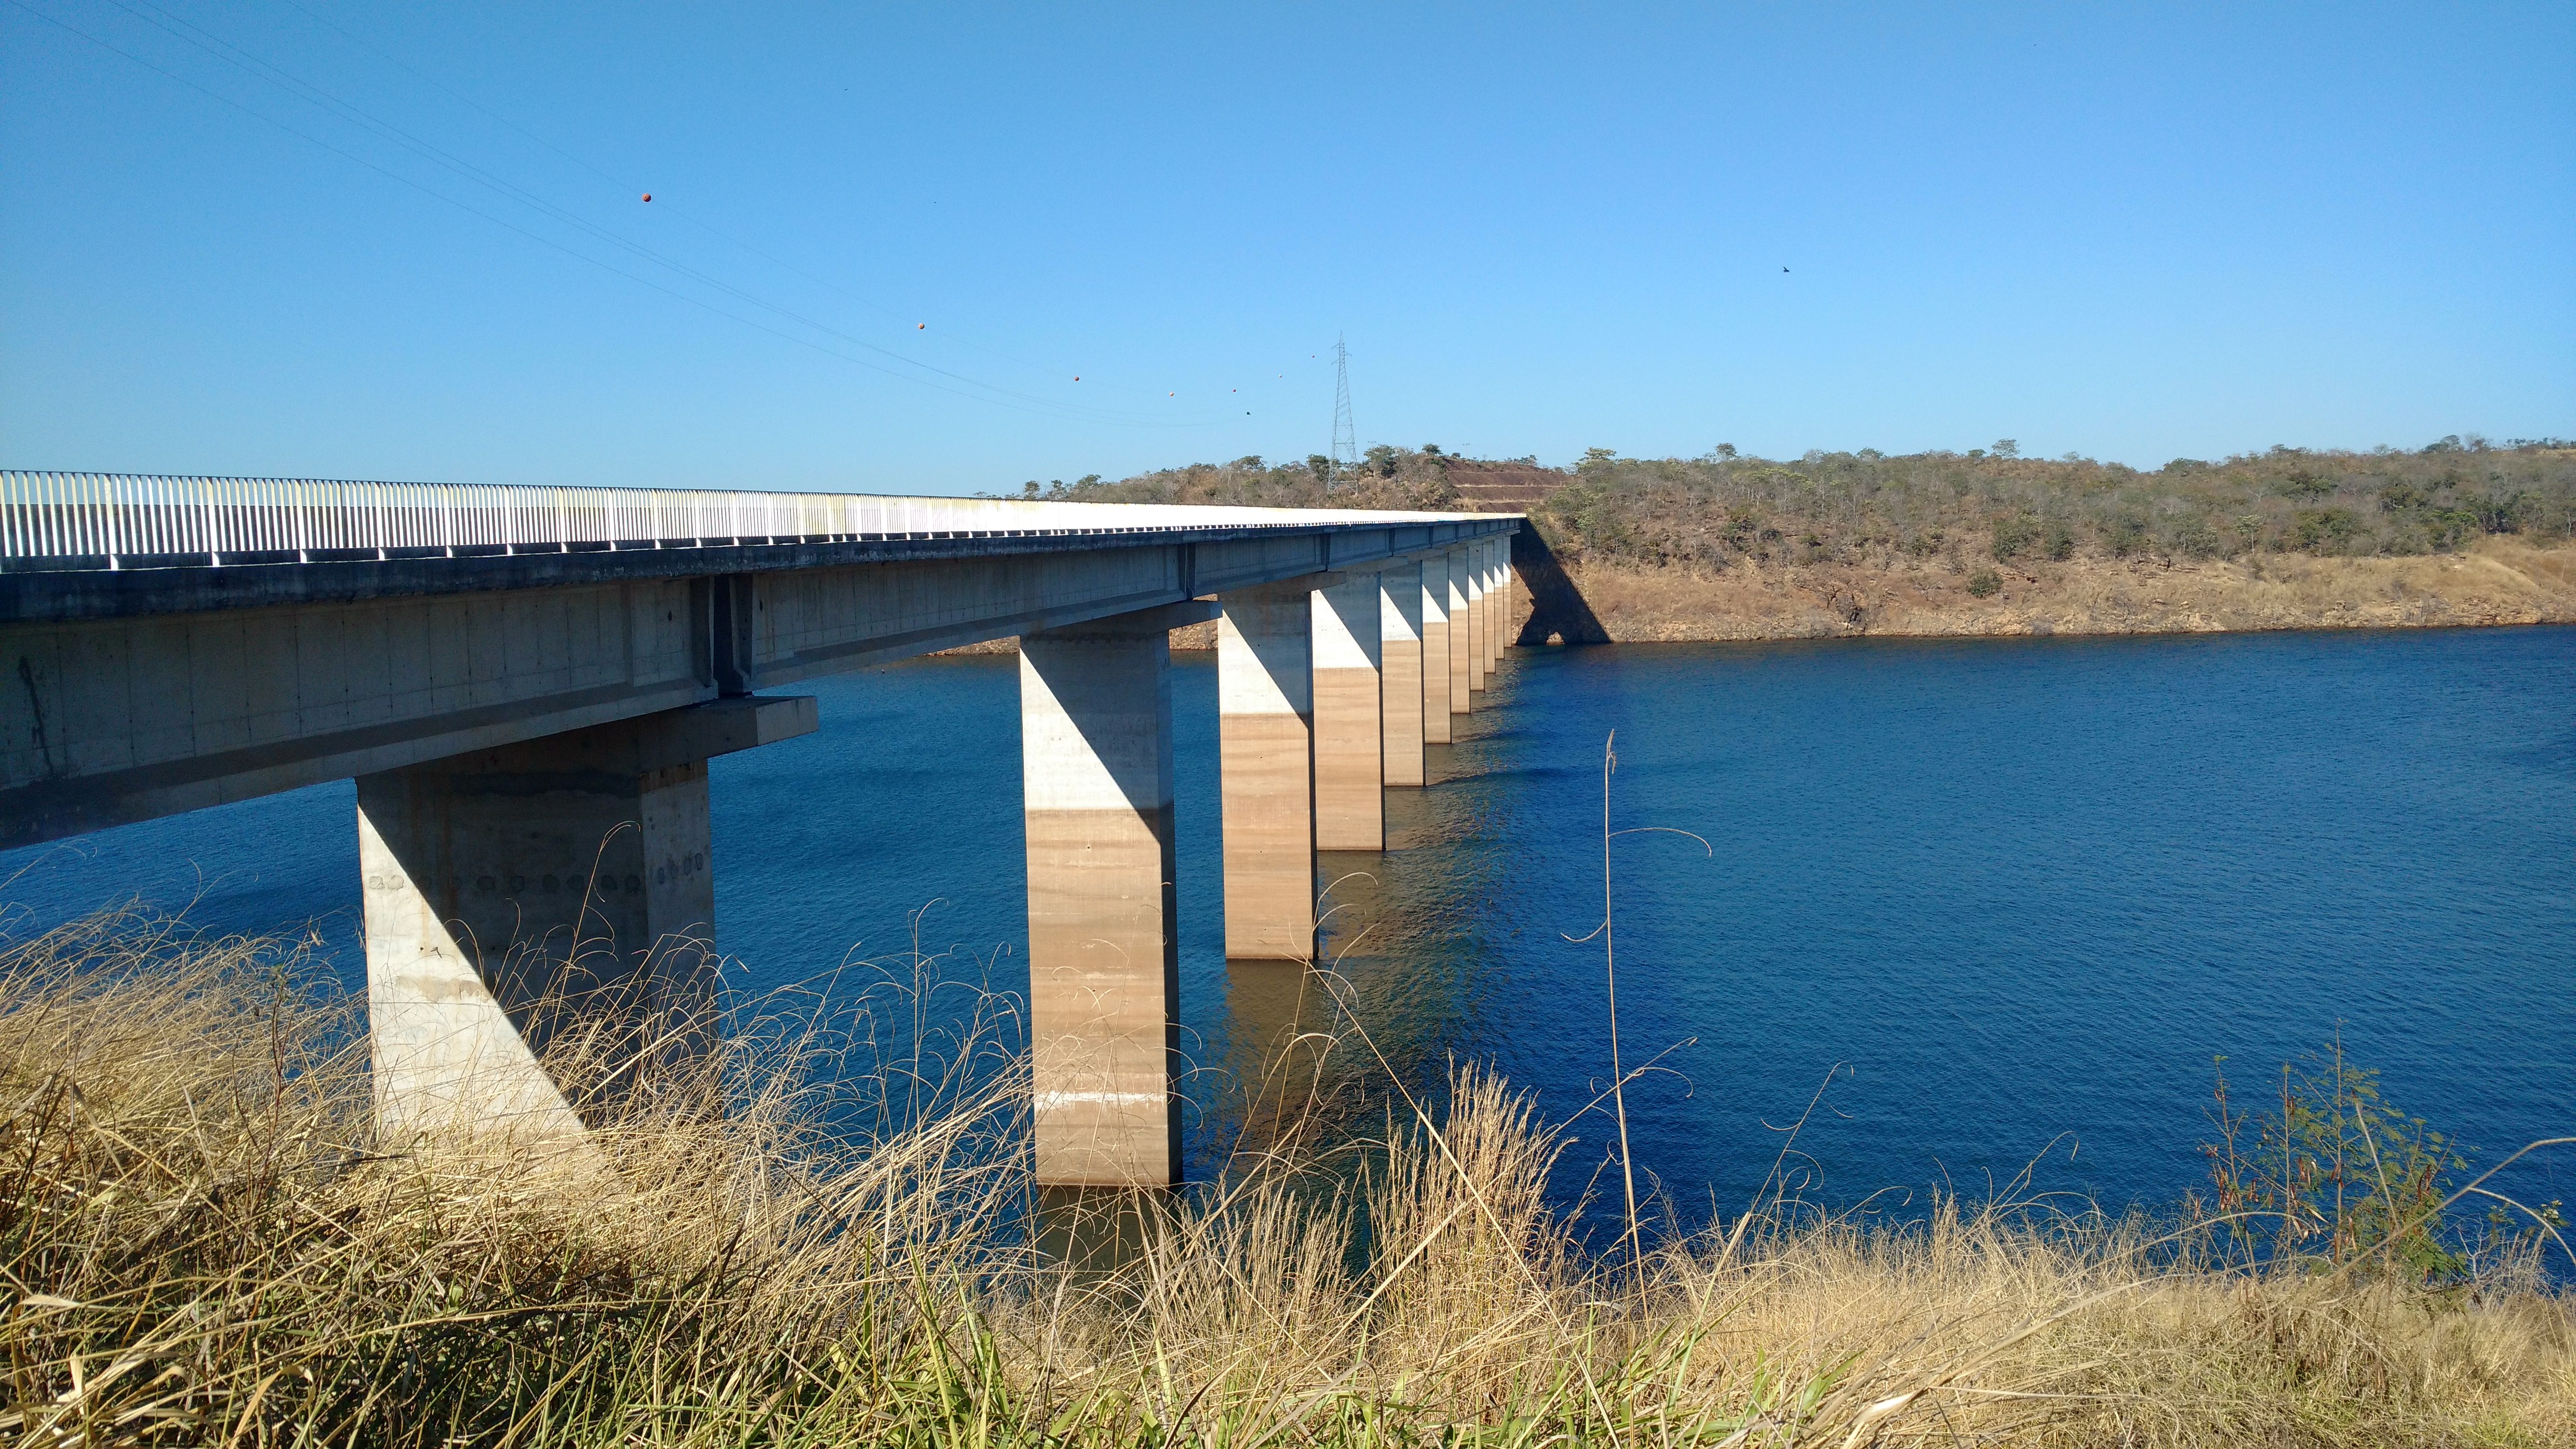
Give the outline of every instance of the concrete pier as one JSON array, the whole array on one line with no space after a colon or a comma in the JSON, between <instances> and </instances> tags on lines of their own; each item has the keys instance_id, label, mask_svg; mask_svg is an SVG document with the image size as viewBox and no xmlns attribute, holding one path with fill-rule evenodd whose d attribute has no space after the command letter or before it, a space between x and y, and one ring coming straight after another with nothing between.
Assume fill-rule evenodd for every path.
<instances>
[{"instance_id":1,"label":"concrete pier","mask_svg":"<svg viewBox=\"0 0 2576 1449\"><path fill-rule=\"evenodd\" d=\"M373 1076L379 1125L390 1140L459 1129L541 1139L567 1139L606 1119L657 1067L682 1063L712 1043L718 1006L706 759L814 730L813 698L731 698L357 777L358 819Z\"/></svg>"},{"instance_id":2,"label":"concrete pier","mask_svg":"<svg viewBox=\"0 0 2576 1449\"><path fill-rule=\"evenodd\" d=\"M1219 721L1226 955L1230 958L1310 961L1314 947L1313 643L1313 589L1340 581L1336 575L1319 575L1221 594L1218 651Z\"/></svg>"},{"instance_id":3,"label":"concrete pier","mask_svg":"<svg viewBox=\"0 0 2576 1449\"><path fill-rule=\"evenodd\" d=\"M1424 696L1422 621L1424 601L1420 560L1383 567L1377 575L1381 615L1381 752L1385 786L1419 787L1425 784Z\"/></svg>"},{"instance_id":4,"label":"concrete pier","mask_svg":"<svg viewBox=\"0 0 2576 1449\"><path fill-rule=\"evenodd\" d=\"M1488 621L1486 631L1488 676L1498 666L1504 652L1509 624L1508 581L1508 566L1501 550L1488 543L1479 545L1484 556L1487 581Z\"/></svg>"},{"instance_id":5,"label":"concrete pier","mask_svg":"<svg viewBox=\"0 0 2576 1449\"><path fill-rule=\"evenodd\" d=\"M1450 554L1446 550L1426 554L1421 562L1423 734L1426 744L1447 744L1454 737L1450 723L1453 670L1452 629L1450 621Z\"/></svg>"},{"instance_id":6,"label":"concrete pier","mask_svg":"<svg viewBox=\"0 0 2576 1449\"><path fill-rule=\"evenodd\" d=\"M1475 677L1474 663L1475 645L1470 604L1471 552L1464 544L1450 549L1447 556L1447 610L1451 626L1449 709L1453 715L1473 711L1472 689Z\"/></svg>"},{"instance_id":7,"label":"concrete pier","mask_svg":"<svg viewBox=\"0 0 2576 1449\"><path fill-rule=\"evenodd\" d=\"M1380 579L1373 571L1352 573L1312 593L1314 842L1318 850L1378 851L1384 849L1382 683L1383 610Z\"/></svg>"},{"instance_id":8,"label":"concrete pier","mask_svg":"<svg viewBox=\"0 0 2576 1449\"><path fill-rule=\"evenodd\" d=\"M1489 614L1486 595L1487 577L1483 550L1474 543L1463 546L1466 585L1464 595L1470 642L1467 687L1474 694L1485 690L1489 663L1488 646Z\"/></svg>"},{"instance_id":9,"label":"concrete pier","mask_svg":"<svg viewBox=\"0 0 2576 1449\"><path fill-rule=\"evenodd\" d=\"M1161 1186L1180 1181L1181 1122L1171 1090L1180 1067L1169 629L1213 614L1211 606L1189 603L1023 635L1020 660L1036 1178L1046 1186Z\"/></svg>"}]
</instances>

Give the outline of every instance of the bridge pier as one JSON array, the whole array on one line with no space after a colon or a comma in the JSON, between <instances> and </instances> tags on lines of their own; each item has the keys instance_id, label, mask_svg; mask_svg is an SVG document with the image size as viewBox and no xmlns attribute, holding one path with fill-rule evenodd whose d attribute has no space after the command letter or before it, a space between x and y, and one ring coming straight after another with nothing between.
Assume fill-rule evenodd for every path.
<instances>
[{"instance_id":1,"label":"bridge pier","mask_svg":"<svg viewBox=\"0 0 2576 1449\"><path fill-rule=\"evenodd\" d=\"M1449 619L1451 626L1449 709L1453 715L1473 712L1473 698L1475 638L1470 603L1472 552L1468 545L1454 545L1448 552L1447 585Z\"/></svg>"},{"instance_id":2,"label":"bridge pier","mask_svg":"<svg viewBox=\"0 0 2576 1449\"><path fill-rule=\"evenodd\" d=\"M1479 543L1464 545L1467 567L1467 606L1473 643L1470 659L1469 688L1472 693L1482 693L1486 688L1490 662L1489 647L1489 576L1486 569L1485 551Z\"/></svg>"},{"instance_id":3,"label":"bridge pier","mask_svg":"<svg viewBox=\"0 0 2576 1449\"><path fill-rule=\"evenodd\" d=\"M1490 670L1491 612L1491 587L1485 552L1481 544L1470 545L1472 591L1470 601L1476 640L1472 689L1480 694L1486 688Z\"/></svg>"},{"instance_id":4,"label":"bridge pier","mask_svg":"<svg viewBox=\"0 0 2576 1449\"><path fill-rule=\"evenodd\" d=\"M642 1080L705 1051L718 1026L707 758L811 732L817 717L812 697L727 699L357 777L358 815L373 1076L378 1122L389 1140L452 1129L561 1140L608 1119Z\"/></svg>"},{"instance_id":5,"label":"bridge pier","mask_svg":"<svg viewBox=\"0 0 2576 1449\"><path fill-rule=\"evenodd\" d=\"M1327 575L1295 579L1221 594L1218 651L1219 722L1226 956L1231 959L1312 960L1314 948L1313 590Z\"/></svg>"},{"instance_id":6,"label":"bridge pier","mask_svg":"<svg viewBox=\"0 0 2576 1449\"><path fill-rule=\"evenodd\" d=\"M1484 561L1486 617L1485 636L1485 671L1489 681L1502 656L1504 618L1501 567L1497 551L1487 542L1478 546Z\"/></svg>"},{"instance_id":7,"label":"bridge pier","mask_svg":"<svg viewBox=\"0 0 2576 1449\"><path fill-rule=\"evenodd\" d=\"M1425 744L1446 744L1452 742L1453 633L1450 603L1451 556L1446 549L1425 554L1421 563L1421 606L1423 708L1422 723Z\"/></svg>"},{"instance_id":8,"label":"bridge pier","mask_svg":"<svg viewBox=\"0 0 2576 1449\"><path fill-rule=\"evenodd\" d=\"M1048 1186L1161 1186L1181 1181L1181 1122L1172 1093L1180 1063L1169 629L1207 618L1214 610L1192 602L1021 636L1020 666L1037 1181Z\"/></svg>"},{"instance_id":9,"label":"bridge pier","mask_svg":"<svg viewBox=\"0 0 2576 1449\"><path fill-rule=\"evenodd\" d=\"M1312 592L1313 730L1316 849L1375 852L1384 849L1383 609L1380 577L1373 572L1353 572Z\"/></svg>"},{"instance_id":10,"label":"bridge pier","mask_svg":"<svg viewBox=\"0 0 2576 1449\"><path fill-rule=\"evenodd\" d=\"M1382 781L1385 786L1419 787L1425 784L1423 604L1422 565L1418 558L1387 566L1377 576L1380 616Z\"/></svg>"}]
</instances>

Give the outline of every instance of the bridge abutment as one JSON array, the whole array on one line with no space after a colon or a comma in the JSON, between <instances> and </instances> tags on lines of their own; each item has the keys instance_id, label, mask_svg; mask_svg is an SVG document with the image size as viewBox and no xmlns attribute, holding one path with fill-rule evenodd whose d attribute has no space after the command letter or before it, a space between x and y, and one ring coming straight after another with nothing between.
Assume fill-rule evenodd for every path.
<instances>
[{"instance_id":1,"label":"bridge abutment","mask_svg":"<svg viewBox=\"0 0 2576 1449\"><path fill-rule=\"evenodd\" d=\"M707 758L813 731L815 701L801 697L728 701L678 709L357 777L372 1068L379 1125L392 1140L452 1130L566 1138L604 1120L663 1069L698 1057L713 1040L718 1014Z\"/></svg>"}]
</instances>

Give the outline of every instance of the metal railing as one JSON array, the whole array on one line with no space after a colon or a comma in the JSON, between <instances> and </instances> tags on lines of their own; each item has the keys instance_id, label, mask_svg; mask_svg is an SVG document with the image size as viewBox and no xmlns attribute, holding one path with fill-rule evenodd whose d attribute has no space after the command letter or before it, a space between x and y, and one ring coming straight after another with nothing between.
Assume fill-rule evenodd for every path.
<instances>
[{"instance_id":1,"label":"metal railing","mask_svg":"<svg viewBox=\"0 0 2576 1449\"><path fill-rule=\"evenodd\" d=\"M918 539L1225 530L1474 520L1480 515L712 490L445 484L0 471L0 570L108 569Z\"/></svg>"}]
</instances>

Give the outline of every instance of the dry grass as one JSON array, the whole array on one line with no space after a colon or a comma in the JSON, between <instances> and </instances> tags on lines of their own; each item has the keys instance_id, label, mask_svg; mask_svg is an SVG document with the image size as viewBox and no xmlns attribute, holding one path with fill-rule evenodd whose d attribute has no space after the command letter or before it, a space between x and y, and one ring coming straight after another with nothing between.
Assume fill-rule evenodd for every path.
<instances>
[{"instance_id":1,"label":"dry grass","mask_svg":"<svg viewBox=\"0 0 2576 1449\"><path fill-rule=\"evenodd\" d=\"M2543 1444L2576 1442L2576 1332L2567 1298L2509 1282L2453 1292L2216 1270L2139 1228L1948 1205L1914 1229L1761 1214L1633 1265L1588 1256L1542 1192L1554 1140L1505 1084L1467 1071L1437 1118L1402 1105L1362 1168L1326 1174L1274 1163L1179 1206L1112 1208L1124 1245L1053 1267L1027 1251L1017 1068L958 1043L855 1086L821 1072L867 1042L784 1017L737 1037L709 1076L656 1084L599 1143L601 1161L373 1142L361 1037L350 1005L298 984L292 953L125 916L92 921L0 950L0 1160L9 1436L41 1444L1131 1444L1477 1443L2215 1445Z\"/></svg>"}]
</instances>

